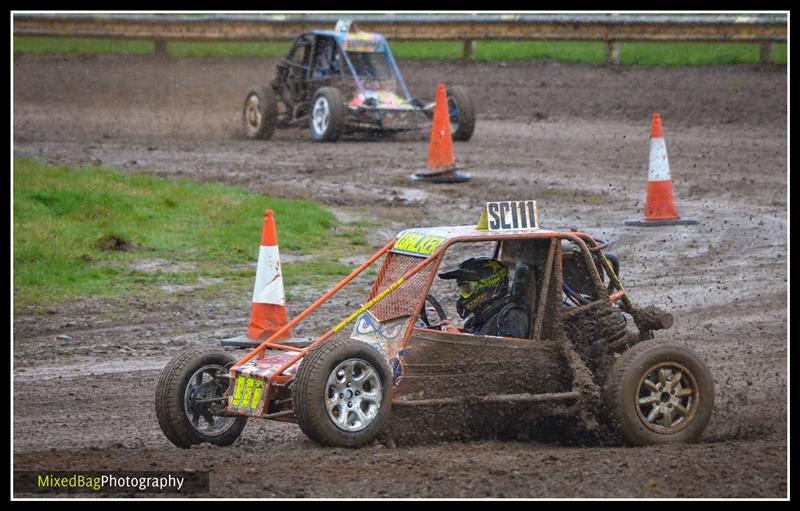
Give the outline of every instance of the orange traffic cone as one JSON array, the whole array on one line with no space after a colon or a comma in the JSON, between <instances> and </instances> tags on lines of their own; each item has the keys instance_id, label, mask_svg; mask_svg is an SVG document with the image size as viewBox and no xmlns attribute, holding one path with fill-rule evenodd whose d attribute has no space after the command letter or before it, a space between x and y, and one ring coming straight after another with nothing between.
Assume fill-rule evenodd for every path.
<instances>
[{"instance_id":1,"label":"orange traffic cone","mask_svg":"<svg viewBox=\"0 0 800 511\"><path fill-rule=\"evenodd\" d=\"M273 210L266 210L256 273L256 280L252 300L251 317L247 332L247 337L254 340L264 340L276 332L288 323L282 276L281 271L276 229ZM280 338L288 338L292 336L288 333Z\"/></svg>"},{"instance_id":2,"label":"orange traffic cone","mask_svg":"<svg viewBox=\"0 0 800 511\"><path fill-rule=\"evenodd\" d=\"M625 221L625 225L646 226L669 225L686 225L697 224L697 220L689 219L681 219L678 214L674 199L667 152L659 113L654 113L652 118L651 135L651 143L646 203L643 220L631 220Z\"/></svg>"},{"instance_id":3,"label":"orange traffic cone","mask_svg":"<svg viewBox=\"0 0 800 511\"><path fill-rule=\"evenodd\" d=\"M288 323L287 314L277 239L277 233L273 211L266 209L261 239L251 310L251 316L246 336L239 336L221 340L221 344L225 346L244 347L255 347L272 335ZM292 337L291 332L287 332L276 340L284 340Z\"/></svg>"},{"instance_id":4,"label":"orange traffic cone","mask_svg":"<svg viewBox=\"0 0 800 511\"><path fill-rule=\"evenodd\" d=\"M458 171L455 162L446 91L445 85L441 83L437 85L437 94L432 127L427 166L428 172L418 172L411 176L412 181L426 181L436 183L458 183L468 181L472 178L468 173Z\"/></svg>"}]
</instances>

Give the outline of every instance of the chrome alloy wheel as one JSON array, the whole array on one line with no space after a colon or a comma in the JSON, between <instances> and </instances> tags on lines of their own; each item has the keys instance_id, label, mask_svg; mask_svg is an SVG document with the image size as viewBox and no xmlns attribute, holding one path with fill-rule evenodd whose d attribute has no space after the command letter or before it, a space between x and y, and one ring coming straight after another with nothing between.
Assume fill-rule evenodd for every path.
<instances>
[{"instance_id":1,"label":"chrome alloy wheel","mask_svg":"<svg viewBox=\"0 0 800 511\"><path fill-rule=\"evenodd\" d=\"M375 420L382 405L382 386L379 374L371 364L362 359L352 358L344 361L335 368L329 376L326 387L325 403L329 418L340 429L350 432L360 431L366 428Z\"/></svg>"},{"instance_id":2,"label":"chrome alloy wheel","mask_svg":"<svg viewBox=\"0 0 800 511\"><path fill-rule=\"evenodd\" d=\"M312 111L312 126L316 135L320 137L324 135L327 132L330 120L330 106L327 99L324 97L319 97L315 102Z\"/></svg>"}]
</instances>

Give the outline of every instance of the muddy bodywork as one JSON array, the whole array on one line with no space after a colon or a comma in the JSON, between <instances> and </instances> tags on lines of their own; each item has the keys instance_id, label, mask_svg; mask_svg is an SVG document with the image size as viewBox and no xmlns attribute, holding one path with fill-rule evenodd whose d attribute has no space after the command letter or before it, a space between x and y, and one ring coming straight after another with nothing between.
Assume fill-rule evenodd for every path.
<instances>
[{"instance_id":1,"label":"muddy bodywork","mask_svg":"<svg viewBox=\"0 0 800 511\"><path fill-rule=\"evenodd\" d=\"M293 421L292 390L294 376L305 355L348 327L353 329L349 337L369 344L382 355L391 371L392 406L401 417L432 409L458 414L470 407L518 407L536 415L579 417L589 429L595 428L600 391L609 368L618 353L651 336L651 330L670 325L670 315L652 307L638 311L623 290L617 274L618 268L603 251L604 245L585 233L530 229L498 233L466 225L405 230L317 302L324 302L370 265L383 260L365 305L304 348L266 341L232 367L228 413ZM512 273L511 293L514 298L529 305L531 325L527 339L446 333L426 327L419 316L446 250L454 244L494 241L495 257L500 258ZM579 290L581 300L571 304L564 289ZM625 315L634 318L632 328ZM303 319L305 312L292 321L297 322Z\"/></svg>"}]
</instances>

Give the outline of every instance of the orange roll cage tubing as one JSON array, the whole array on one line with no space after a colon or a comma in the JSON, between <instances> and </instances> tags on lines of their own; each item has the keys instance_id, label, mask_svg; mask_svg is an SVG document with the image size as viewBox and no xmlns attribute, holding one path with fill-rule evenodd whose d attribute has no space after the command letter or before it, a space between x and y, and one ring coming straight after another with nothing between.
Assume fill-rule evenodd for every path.
<instances>
[{"instance_id":1,"label":"orange roll cage tubing","mask_svg":"<svg viewBox=\"0 0 800 511\"><path fill-rule=\"evenodd\" d=\"M231 370L235 369L250 360L258 354L269 348L278 349L286 351L298 351L305 355L308 348L304 349L278 344L274 344L272 341L287 332L329 299L383 255L392 248L395 242L394 238L351 273L312 304L305 310L293 319L232 366ZM317 345L316 341L313 346Z\"/></svg>"},{"instance_id":2,"label":"orange roll cage tubing","mask_svg":"<svg viewBox=\"0 0 800 511\"><path fill-rule=\"evenodd\" d=\"M324 342L357 317L353 317L346 321L338 324L329 330L310 345L303 349L303 352L297 355L288 361L274 372L269 378L270 385L285 371L305 356L307 352L315 348L320 344ZM438 252L426 258L407 272L386 288L386 290L368 303L367 310L390 294L398 287L405 283L416 274L434 261L437 257ZM395 244L393 240L390 245Z\"/></svg>"},{"instance_id":3,"label":"orange roll cage tubing","mask_svg":"<svg viewBox=\"0 0 800 511\"><path fill-rule=\"evenodd\" d=\"M303 357L311 350L329 338L338 331L335 327L324 334L304 349L273 343L272 340L282 335L291 329L334 295L370 266L393 247L396 239L393 239L349 275L274 334L232 366L231 370L237 368L268 348L299 352L296 356L279 368L269 379L271 383L285 371ZM507 239L557 238L570 239L588 250L585 240L591 243L596 249L596 241L590 236L584 233L573 233L557 232L555 237L551 230L546 233L529 233L514 235L483 236L479 237L469 236L458 236L447 240L431 255L425 259L396 281L405 281L436 260L440 263L445 251L452 245L456 243L471 241L494 241L501 242ZM421 308L425 304L423 295L415 308L415 317L419 315ZM401 346L406 346L411 334L412 328L408 328ZM591 266L595 280L600 280L595 267ZM428 289L435 275L432 273L428 280Z\"/></svg>"},{"instance_id":4,"label":"orange roll cage tubing","mask_svg":"<svg viewBox=\"0 0 800 511\"><path fill-rule=\"evenodd\" d=\"M407 347L414 329L415 329L415 319L419 317L422 309L425 305L425 301L427 297L427 293L422 295L414 309L413 315L409 319L410 324L406 330L400 344L400 349L401 351ZM441 260L444 254L444 250L437 250L430 258L432 264L435 260L437 267L441 264ZM436 271L431 271L426 284L426 290L430 290L431 286L436 276Z\"/></svg>"}]
</instances>

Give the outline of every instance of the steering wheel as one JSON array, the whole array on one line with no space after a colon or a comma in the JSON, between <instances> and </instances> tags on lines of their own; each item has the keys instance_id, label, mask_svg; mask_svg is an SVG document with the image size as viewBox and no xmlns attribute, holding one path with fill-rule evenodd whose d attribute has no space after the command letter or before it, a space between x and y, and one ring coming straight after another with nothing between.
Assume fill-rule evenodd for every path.
<instances>
[{"instance_id":1,"label":"steering wheel","mask_svg":"<svg viewBox=\"0 0 800 511\"><path fill-rule=\"evenodd\" d=\"M440 327L442 322L447 319L445 311L437 299L431 295L427 295L420 314L420 320L425 324L426 328L436 329ZM439 321L432 325L428 316L428 308L430 305L439 317Z\"/></svg>"}]
</instances>

